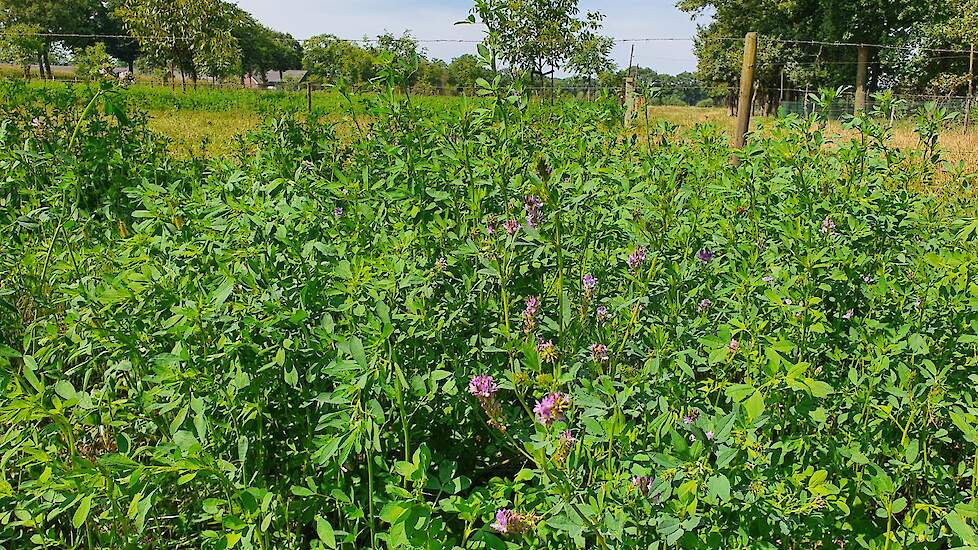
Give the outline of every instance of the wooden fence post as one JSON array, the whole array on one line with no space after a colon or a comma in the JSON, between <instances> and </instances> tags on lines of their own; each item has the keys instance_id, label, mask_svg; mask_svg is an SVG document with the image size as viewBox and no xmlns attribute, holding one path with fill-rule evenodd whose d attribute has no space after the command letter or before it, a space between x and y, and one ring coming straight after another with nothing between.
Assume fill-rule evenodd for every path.
<instances>
[{"instance_id":1,"label":"wooden fence post","mask_svg":"<svg viewBox=\"0 0 978 550\"><path fill-rule=\"evenodd\" d=\"M867 95L866 94L866 82L869 48L863 44L858 47L858 57L855 100L855 111L860 112L865 111Z\"/></svg>"},{"instance_id":2,"label":"wooden fence post","mask_svg":"<svg viewBox=\"0 0 978 550\"><path fill-rule=\"evenodd\" d=\"M753 79L756 62L757 40L758 36L756 32L749 32L745 38L745 45L738 104L738 115L734 146L739 149L744 147L751 117L753 93Z\"/></svg>"},{"instance_id":3,"label":"wooden fence post","mask_svg":"<svg viewBox=\"0 0 978 550\"><path fill-rule=\"evenodd\" d=\"M624 123L625 127L629 127L632 123L635 117L635 77L630 74L625 78L625 108Z\"/></svg>"},{"instance_id":4,"label":"wooden fence post","mask_svg":"<svg viewBox=\"0 0 978 550\"><path fill-rule=\"evenodd\" d=\"M970 47L969 64L968 93L965 108L965 132L967 133L970 129L971 115L974 91L974 72L975 50L975 45L973 42Z\"/></svg>"}]
</instances>

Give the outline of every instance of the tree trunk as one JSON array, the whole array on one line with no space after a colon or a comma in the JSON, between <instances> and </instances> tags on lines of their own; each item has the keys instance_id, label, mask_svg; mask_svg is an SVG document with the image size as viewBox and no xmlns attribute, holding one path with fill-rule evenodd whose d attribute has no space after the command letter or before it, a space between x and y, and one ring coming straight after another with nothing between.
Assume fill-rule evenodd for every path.
<instances>
[{"instance_id":1,"label":"tree trunk","mask_svg":"<svg viewBox=\"0 0 978 550\"><path fill-rule=\"evenodd\" d=\"M43 57L44 65L46 73L46 77L49 79L54 79L53 73L51 68L49 52L49 44L43 52Z\"/></svg>"},{"instance_id":2,"label":"tree trunk","mask_svg":"<svg viewBox=\"0 0 978 550\"><path fill-rule=\"evenodd\" d=\"M128 65L129 74L135 76L134 69L134 60L130 59L127 63Z\"/></svg>"}]
</instances>

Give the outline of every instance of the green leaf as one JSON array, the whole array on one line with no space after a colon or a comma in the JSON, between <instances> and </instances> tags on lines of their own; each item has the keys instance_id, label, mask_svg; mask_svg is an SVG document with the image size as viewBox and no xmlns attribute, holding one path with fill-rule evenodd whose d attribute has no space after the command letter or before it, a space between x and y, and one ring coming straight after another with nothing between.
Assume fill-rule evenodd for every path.
<instances>
[{"instance_id":1,"label":"green leaf","mask_svg":"<svg viewBox=\"0 0 978 550\"><path fill-rule=\"evenodd\" d=\"M738 403L743 401L750 395L755 392L755 388L751 385L747 384L734 384L729 386L724 390L727 397Z\"/></svg>"},{"instance_id":2,"label":"green leaf","mask_svg":"<svg viewBox=\"0 0 978 550\"><path fill-rule=\"evenodd\" d=\"M85 523L90 512L93 495L86 495L81 501L74 513L72 519L72 524L77 530Z\"/></svg>"},{"instance_id":3,"label":"green leaf","mask_svg":"<svg viewBox=\"0 0 978 550\"><path fill-rule=\"evenodd\" d=\"M765 405L763 396L760 390L756 390L743 404L749 420L752 421L756 419L763 413Z\"/></svg>"},{"instance_id":4,"label":"green leaf","mask_svg":"<svg viewBox=\"0 0 978 550\"><path fill-rule=\"evenodd\" d=\"M69 381L65 380L59 380L55 385L54 389L57 394L66 400L70 400L76 397L76 392L73 386Z\"/></svg>"},{"instance_id":5,"label":"green leaf","mask_svg":"<svg viewBox=\"0 0 978 550\"><path fill-rule=\"evenodd\" d=\"M349 349L352 357L362 369L367 369L369 366L364 350L362 342L358 337L352 337L349 342Z\"/></svg>"},{"instance_id":6,"label":"green leaf","mask_svg":"<svg viewBox=\"0 0 978 550\"><path fill-rule=\"evenodd\" d=\"M707 484L708 495L719 498L720 501L725 502L730 499L730 489L731 489L729 480L724 474L719 474L710 478Z\"/></svg>"},{"instance_id":7,"label":"green leaf","mask_svg":"<svg viewBox=\"0 0 978 550\"><path fill-rule=\"evenodd\" d=\"M37 364L33 356L29 355L24 355L23 358L24 368L23 373L24 377L37 393L44 393L44 383L35 375L38 368Z\"/></svg>"},{"instance_id":8,"label":"green leaf","mask_svg":"<svg viewBox=\"0 0 978 550\"><path fill-rule=\"evenodd\" d=\"M317 536L324 545L329 548L335 548L336 544L335 533L330 523L321 516L317 514L316 519L316 526Z\"/></svg>"}]
</instances>

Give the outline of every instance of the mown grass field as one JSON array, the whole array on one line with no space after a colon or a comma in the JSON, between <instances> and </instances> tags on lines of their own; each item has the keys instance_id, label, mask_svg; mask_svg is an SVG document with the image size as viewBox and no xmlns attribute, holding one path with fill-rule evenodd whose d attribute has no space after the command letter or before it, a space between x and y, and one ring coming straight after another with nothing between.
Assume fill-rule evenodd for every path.
<instances>
[{"instance_id":1,"label":"mown grass field","mask_svg":"<svg viewBox=\"0 0 978 550\"><path fill-rule=\"evenodd\" d=\"M944 122L940 113L926 113L914 147L893 148L889 122L872 117L831 122L818 117L766 119L745 151L732 150L724 124L699 124L684 110L686 129L661 122L624 129L618 102L539 104L491 84L481 101L398 96L317 96L318 117L299 114L304 98L246 93L169 95L158 90L36 88L0 85L0 401L0 546L7 548L175 549L701 549L966 549L978 546L978 208L970 173L949 168L936 144ZM209 134L216 145L200 154L193 143Z\"/></svg>"}]
</instances>

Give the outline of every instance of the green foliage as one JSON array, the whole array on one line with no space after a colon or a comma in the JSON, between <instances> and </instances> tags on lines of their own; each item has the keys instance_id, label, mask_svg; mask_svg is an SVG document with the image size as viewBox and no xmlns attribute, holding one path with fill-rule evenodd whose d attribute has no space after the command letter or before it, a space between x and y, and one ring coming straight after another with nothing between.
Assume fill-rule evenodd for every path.
<instances>
[{"instance_id":1,"label":"green foliage","mask_svg":"<svg viewBox=\"0 0 978 550\"><path fill-rule=\"evenodd\" d=\"M142 53L157 65L180 69L195 82L200 76L219 76L231 74L240 59L238 44L233 31L240 26L241 11L221 0L124 0L117 9L118 16L123 20L125 27L139 42Z\"/></svg>"},{"instance_id":2,"label":"green foliage","mask_svg":"<svg viewBox=\"0 0 978 550\"><path fill-rule=\"evenodd\" d=\"M14 24L0 30L0 58L23 68L25 78L30 78L30 65L36 62L44 46L43 39L38 35L43 31L38 25Z\"/></svg>"},{"instance_id":3,"label":"green foliage","mask_svg":"<svg viewBox=\"0 0 978 550\"><path fill-rule=\"evenodd\" d=\"M0 90L0 225L9 232L0 256L0 542L7 547L161 548L768 548L795 547L952 548L975 544L978 398L978 244L971 179L945 167L937 135L948 114L934 107L919 113L920 150L887 148L890 129L880 113L845 120L846 137L826 135L823 116L779 118L755 133L735 164L721 130L702 126L683 136L663 123L641 138L621 129L616 102L535 106L498 77L478 82L480 98L452 111L391 93L365 98L350 97L348 136L314 117L276 116L242 142L238 154L209 161L171 159L138 113L113 89L30 88L12 83ZM928 194L940 176L955 193ZM493 528L503 508L511 532ZM480 375L492 375L495 388L478 385ZM565 393L548 412L545 397Z\"/></svg>"},{"instance_id":4,"label":"green foliage","mask_svg":"<svg viewBox=\"0 0 978 550\"><path fill-rule=\"evenodd\" d=\"M82 54L76 57L75 63L76 67L76 76L81 79L88 81L99 80L114 76L112 72L113 65L112 58L108 55L105 43L97 43L94 45L86 47Z\"/></svg>"},{"instance_id":5,"label":"green foliage","mask_svg":"<svg viewBox=\"0 0 978 550\"><path fill-rule=\"evenodd\" d=\"M607 41L590 33L599 28L602 17L598 12L589 12L583 20L579 18L579 0L476 0L469 22L479 21L486 26L488 44L504 63L533 77L544 74L544 68L558 69L577 52L581 56L588 56L588 69L593 71L605 48ZM578 62L584 61L584 57L579 57Z\"/></svg>"}]
</instances>

